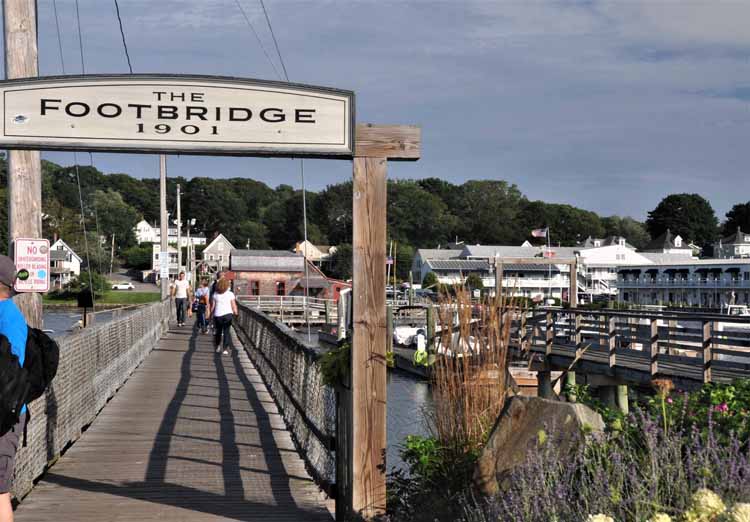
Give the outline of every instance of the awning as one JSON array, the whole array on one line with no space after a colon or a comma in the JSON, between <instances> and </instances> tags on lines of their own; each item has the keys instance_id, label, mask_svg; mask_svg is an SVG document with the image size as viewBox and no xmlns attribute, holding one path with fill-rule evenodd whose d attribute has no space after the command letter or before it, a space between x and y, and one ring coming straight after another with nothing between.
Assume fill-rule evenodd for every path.
<instances>
[{"instance_id":1,"label":"awning","mask_svg":"<svg viewBox=\"0 0 750 522\"><path fill-rule=\"evenodd\" d=\"M690 272L691 271L687 268L681 268L676 270L678 271L676 272L684 274L689 274Z\"/></svg>"},{"instance_id":2,"label":"awning","mask_svg":"<svg viewBox=\"0 0 750 522\"><path fill-rule=\"evenodd\" d=\"M678 270L675 268L667 268L666 270L665 268L665 273L674 273Z\"/></svg>"},{"instance_id":3,"label":"awning","mask_svg":"<svg viewBox=\"0 0 750 522\"><path fill-rule=\"evenodd\" d=\"M725 269L725 271L729 273L738 273L742 270L738 267L730 267Z\"/></svg>"},{"instance_id":4,"label":"awning","mask_svg":"<svg viewBox=\"0 0 750 522\"><path fill-rule=\"evenodd\" d=\"M696 273L706 273L710 270L707 268L703 268L703 267L695 270Z\"/></svg>"},{"instance_id":5,"label":"awning","mask_svg":"<svg viewBox=\"0 0 750 522\"><path fill-rule=\"evenodd\" d=\"M655 268L650 268L652 269L647 269L645 273L656 274L659 272L659 269Z\"/></svg>"},{"instance_id":6,"label":"awning","mask_svg":"<svg viewBox=\"0 0 750 522\"><path fill-rule=\"evenodd\" d=\"M709 272L716 273L722 273L723 271L723 269L719 267L713 267L709 269Z\"/></svg>"}]
</instances>

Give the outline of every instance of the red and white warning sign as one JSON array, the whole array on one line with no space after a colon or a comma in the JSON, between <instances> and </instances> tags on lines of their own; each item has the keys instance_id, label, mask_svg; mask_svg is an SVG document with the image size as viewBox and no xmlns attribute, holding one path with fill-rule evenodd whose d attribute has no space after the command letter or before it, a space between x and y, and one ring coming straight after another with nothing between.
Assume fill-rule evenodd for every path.
<instances>
[{"instance_id":1,"label":"red and white warning sign","mask_svg":"<svg viewBox=\"0 0 750 522\"><path fill-rule=\"evenodd\" d=\"M15 240L14 249L14 260L18 273L15 285L16 292L49 292L50 252L50 245L47 239L36 239L20 238Z\"/></svg>"}]
</instances>

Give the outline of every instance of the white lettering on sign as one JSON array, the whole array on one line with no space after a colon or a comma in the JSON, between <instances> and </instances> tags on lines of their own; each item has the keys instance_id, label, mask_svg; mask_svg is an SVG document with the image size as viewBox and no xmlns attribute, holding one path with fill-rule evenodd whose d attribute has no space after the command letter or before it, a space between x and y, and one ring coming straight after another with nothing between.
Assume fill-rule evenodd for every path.
<instances>
[{"instance_id":1,"label":"white lettering on sign","mask_svg":"<svg viewBox=\"0 0 750 522\"><path fill-rule=\"evenodd\" d=\"M19 276L16 280L14 287L17 292L49 292L50 270L50 254L49 241L45 239L35 239L19 238L14 241L14 260Z\"/></svg>"},{"instance_id":2,"label":"white lettering on sign","mask_svg":"<svg viewBox=\"0 0 750 522\"><path fill-rule=\"evenodd\" d=\"M128 75L0 81L0 111L4 117L0 146L27 148L228 154L299 156L332 156L351 157L353 149L353 92L252 80L206 77Z\"/></svg>"}]
</instances>

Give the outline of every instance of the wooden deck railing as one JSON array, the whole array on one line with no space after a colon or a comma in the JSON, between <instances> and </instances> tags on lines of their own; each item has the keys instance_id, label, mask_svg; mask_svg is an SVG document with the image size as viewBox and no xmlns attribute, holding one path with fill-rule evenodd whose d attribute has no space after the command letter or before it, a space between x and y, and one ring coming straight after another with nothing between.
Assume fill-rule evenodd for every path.
<instances>
[{"instance_id":1,"label":"wooden deck railing","mask_svg":"<svg viewBox=\"0 0 750 522\"><path fill-rule=\"evenodd\" d=\"M19 448L11 492L17 498L22 498L31 490L33 483L71 442L75 441L153 348L167 329L171 310L169 300L130 310L118 318L59 338L60 358L58 373L48 391L30 405L31 420L28 429L28 446Z\"/></svg>"},{"instance_id":2,"label":"wooden deck railing","mask_svg":"<svg viewBox=\"0 0 750 522\"><path fill-rule=\"evenodd\" d=\"M638 359L648 359L647 369L652 379L663 372L662 364L670 362L672 374L681 365L691 370L681 377L708 382L715 380L714 371L718 367L723 372L720 381L735 376L750 376L750 320L714 314L697 314L686 312L657 312L563 309L539 309L525 320L525 324L516 326L516 342L527 349L541 354L548 359L554 355L571 354L579 361L588 358L606 364L613 373L618 365L643 366L631 357L636 355ZM621 364L620 357L628 357L628 363ZM701 368L698 376L695 371L696 366Z\"/></svg>"}]
</instances>

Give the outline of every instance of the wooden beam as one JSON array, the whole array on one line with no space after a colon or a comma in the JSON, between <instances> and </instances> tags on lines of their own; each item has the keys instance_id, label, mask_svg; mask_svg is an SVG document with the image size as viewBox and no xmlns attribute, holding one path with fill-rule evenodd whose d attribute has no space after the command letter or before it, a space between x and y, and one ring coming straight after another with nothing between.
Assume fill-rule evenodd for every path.
<instances>
[{"instance_id":1,"label":"wooden beam","mask_svg":"<svg viewBox=\"0 0 750 522\"><path fill-rule=\"evenodd\" d=\"M392 161L415 161L421 158L421 128L417 126L395 125L357 124L355 134L355 157L385 158Z\"/></svg>"},{"instance_id":2,"label":"wooden beam","mask_svg":"<svg viewBox=\"0 0 750 522\"><path fill-rule=\"evenodd\" d=\"M41 210L42 193L40 152L35 151L8 150L8 222L10 247L15 238L42 238ZM36 23L36 0L4 0L4 19L6 70L6 78L11 79L38 76L38 65ZM42 299L39 293L25 293L17 295L14 299L30 326L42 328Z\"/></svg>"},{"instance_id":3,"label":"wooden beam","mask_svg":"<svg viewBox=\"0 0 750 522\"><path fill-rule=\"evenodd\" d=\"M386 255L386 183L387 159L369 158L354 158L353 181L353 307L352 388L353 400L352 509L366 520L371 520L385 513L386 501L385 465L386 437L386 319L385 279Z\"/></svg>"}]
</instances>

